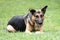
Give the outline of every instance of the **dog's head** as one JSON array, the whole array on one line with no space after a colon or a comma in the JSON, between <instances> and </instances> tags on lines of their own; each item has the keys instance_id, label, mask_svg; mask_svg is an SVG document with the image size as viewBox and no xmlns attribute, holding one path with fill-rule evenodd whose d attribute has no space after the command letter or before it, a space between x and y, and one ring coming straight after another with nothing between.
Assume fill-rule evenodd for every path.
<instances>
[{"instance_id":1,"label":"dog's head","mask_svg":"<svg viewBox=\"0 0 60 40\"><path fill-rule=\"evenodd\" d=\"M43 7L43 8L38 10L36 9L31 9L29 10L32 15L32 21L36 22L37 24L42 25L43 24L44 16L44 15L46 11L47 6Z\"/></svg>"}]
</instances>

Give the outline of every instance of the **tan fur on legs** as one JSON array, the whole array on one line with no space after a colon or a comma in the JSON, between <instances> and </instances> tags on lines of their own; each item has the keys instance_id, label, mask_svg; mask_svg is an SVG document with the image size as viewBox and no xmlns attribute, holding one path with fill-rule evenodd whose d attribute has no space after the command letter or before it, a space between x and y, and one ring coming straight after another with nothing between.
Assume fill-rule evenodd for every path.
<instances>
[{"instance_id":1,"label":"tan fur on legs","mask_svg":"<svg viewBox=\"0 0 60 40\"><path fill-rule=\"evenodd\" d=\"M42 29L42 27L41 28L40 26L39 31L34 32L37 34L43 34L44 33Z\"/></svg>"},{"instance_id":2,"label":"tan fur on legs","mask_svg":"<svg viewBox=\"0 0 60 40\"><path fill-rule=\"evenodd\" d=\"M26 28L25 32L31 34L32 28L29 24L29 23L26 24Z\"/></svg>"},{"instance_id":3,"label":"tan fur on legs","mask_svg":"<svg viewBox=\"0 0 60 40\"><path fill-rule=\"evenodd\" d=\"M42 25L39 29L40 32L43 32L42 27Z\"/></svg>"},{"instance_id":4,"label":"tan fur on legs","mask_svg":"<svg viewBox=\"0 0 60 40\"><path fill-rule=\"evenodd\" d=\"M11 32L15 32L16 30L12 27L14 26L8 25L7 28L8 31Z\"/></svg>"}]
</instances>

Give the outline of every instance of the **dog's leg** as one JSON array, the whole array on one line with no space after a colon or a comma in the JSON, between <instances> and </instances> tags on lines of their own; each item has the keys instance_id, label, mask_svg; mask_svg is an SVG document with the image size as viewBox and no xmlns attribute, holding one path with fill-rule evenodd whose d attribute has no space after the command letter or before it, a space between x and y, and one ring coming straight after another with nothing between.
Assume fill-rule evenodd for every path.
<instances>
[{"instance_id":1,"label":"dog's leg","mask_svg":"<svg viewBox=\"0 0 60 40\"><path fill-rule=\"evenodd\" d=\"M14 26L8 25L7 28L8 31L11 32L15 32L16 30L12 27Z\"/></svg>"},{"instance_id":2,"label":"dog's leg","mask_svg":"<svg viewBox=\"0 0 60 40\"><path fill-rule=\"evenodd\" d=\"M40 28L39 26L39 31L34 32L37 34L43 34L44 33L42 29L42 25Z\"/></svg>"},{"instance_id":3,"label":"dog's leg","mask_svg":"<svg viewBox=\"0 0 60 40\"><path fill-rule=\"evenodd\" d=\"M31 34L32 28L29 24L29 23L26 24L26 28L25 32Z\"/></svg>"},{"instance_id":4,"label":"dog's leg","mask_svg":"<svg viewBox=\"0 0 60 40\"><path fill-rule=\"evenodd\" d=\"M40 32L43 32L42 27L42 25L39 29Z\"/></svg>"}]
</instances>

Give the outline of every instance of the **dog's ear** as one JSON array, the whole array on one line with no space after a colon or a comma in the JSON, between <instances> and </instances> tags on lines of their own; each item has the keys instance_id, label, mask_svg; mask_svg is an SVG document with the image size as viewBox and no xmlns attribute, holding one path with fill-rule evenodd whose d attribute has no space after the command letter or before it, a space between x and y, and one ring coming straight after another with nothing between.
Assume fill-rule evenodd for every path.
<instances>
[{"instance_id":1,"label":"dog's ear","mask_svg":"<svg viewBox=\"0 0 60 40\"><path fill-rule=\"evenodd\" d=\"M37 11L35 9L29 9L29 10L32 15Z\"/></svg>"},{"instance_id":2,"label":"dog's ear","mask_svg":"<svg viewBox=\"0 0 60 40\"><path fill-rule=\"evenodd\" d=\"M41 9L41 10L44 14L46 12L46 8L49 6L46 6Z\"/></svg>"}]
</instances>

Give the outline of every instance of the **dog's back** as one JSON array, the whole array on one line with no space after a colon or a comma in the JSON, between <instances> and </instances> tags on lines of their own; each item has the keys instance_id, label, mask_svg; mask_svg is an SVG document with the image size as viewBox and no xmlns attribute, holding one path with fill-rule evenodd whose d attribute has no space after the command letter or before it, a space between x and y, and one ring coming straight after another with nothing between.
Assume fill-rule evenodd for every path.
<instances>
[{"instance_id":1,"label":"dog's back","mask_svg":"<svg viewBox=\"0 0 60 40\"><path fill-rule=\"evenodd\" d=\"M16 31L20 30L18 31L25 31L26 26L24 21L24 17L22 16L14 16L8 23L8 25L11 25ZM8 31L9 31L9 30L8 29Z\"/></svg>"}]
</instances>

